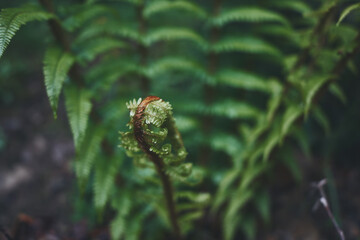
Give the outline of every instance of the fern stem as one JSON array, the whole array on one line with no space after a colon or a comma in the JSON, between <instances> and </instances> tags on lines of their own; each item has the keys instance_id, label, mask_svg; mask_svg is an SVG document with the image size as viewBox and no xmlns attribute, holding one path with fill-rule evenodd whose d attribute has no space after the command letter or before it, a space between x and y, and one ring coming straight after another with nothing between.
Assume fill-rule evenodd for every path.
<instances>
[{"instance_id":1,"label":"fern stem","mask_svg":"<svg viewBox=\"0 0 360 240\"><path fill-rule=\"evenodd\" d=\"M143 124L144 112L148 104L154 101L160 100L160 98L155 96L147 96L139 105L133 118L134 128L134 132L135 138L143 152L145 152L149 158L155 166L156 170L160 177L162 184L163 189L170 222L172 227L175 239L181 239L181 235L176 212L174 198L174 191L172 185L171 180L165 171L165 165L163 160L155 153L150 150L150 146L145 140L143 131L142 126ZM175 127L169 129L169 135L174 133L173 137L178 139L180 134ZM181 146L182 142L181 137L178 142Z\"/></svg>"}]
</instances>

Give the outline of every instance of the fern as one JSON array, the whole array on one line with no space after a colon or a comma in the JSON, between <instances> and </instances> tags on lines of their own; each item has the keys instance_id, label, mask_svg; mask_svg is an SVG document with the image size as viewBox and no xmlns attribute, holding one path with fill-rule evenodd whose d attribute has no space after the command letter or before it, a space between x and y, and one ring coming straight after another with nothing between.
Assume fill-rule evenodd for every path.
<instances>
[{"instance_id":1,"label":"fern","mask_svg":"<svg viewBox=\"0 0 360 240\"><path fill-rule=\"evenodd\" d=\"M287 25L289 25L288 21L283 17L281 15L271 11L263 9L257 8L253 8L247 7L249 8L242 7L244 8L237 8L222 12L222 13L213 19L211 20L211 24L215 25L216 26L222 26L228 23L233 22L240 22L238 21L245 22L278 22Z\"/></svg>"},{"instance_id":2,"label":"fern","mask_svg":"<svg viewBox=\"0 0 360 240\"><path fill-rule=\"evenodd\" d=\"M210 49L216 53L231 52L237 51L250 53L257 54L268 54L273 55L277 57L279 57L281 54L279 50L273 46L260 39L251 37L245 37L241 38L228 38L220 41L215 44Z\"/></svg>"},{"instance_id":3,"label":"fern","mask_svg":"<svg viewBox=\"0 0 360 240\"><path fill-rule=\"evenodd\" d=\"M112 9L106 6L100 5L91 4L86 6L85 7L81 6L78 7L79 10L74 13L63 21L63 25L67 30L72 31L73 31L81 27L87 22L95 17L103 15L107 15L112 12Z\"/></svg>"},{"instance_id":4,"label":"fern","mask_svg":"<svg viewBox=\"0 0 360 240\"><path fill-rule=\"evenodd\" d=\"M347 16L354 10L360 8L360 3L357 3L353 4L349 6L344 10L343 11L341 14L341 16L340 16L338 21L336 25L338 26L345 18Z\"/></svg>"},{"instance_id":5,"label":"fern","mask_svg":"<svg viewBox=\"0 0 360 240\"><path fill-rule=\"evenodd\" d=\"M27 7L17 8L2 9L0 13L0 58L10 42L11 39L19 29L23 25L30 21L39 20L45 20L55 17L51 14L45 12L39 8L34 6L25 6Z\"/></svg>"},{"instance_id":6,"label":"fern","mask_svg":"<svg viewBox=\"0 0 360 240\"><path fill-rule=\"evenodd\" d=\"M214 85L216 82L215 78L209 75L206 71L207 70L202 69L201 65L183 58L164 58L160 60L155 62L150 66L149 67L147 71L149 76L153 77L153 78L163 73L165 73L176 70L178 71L182 71L190 73L197 78L201 80L205 83L212 85Z\"/></svg>"},{"instance_id":7,"label":"fern","mask_svg":"<svg viewBox=\"0 0 360 240\"><path fill-rule=\"evenodd\" d=\"M104 130L100 127L95 128L88 128L84 140L81 145L75 161L75 167L76 175L79 179L80 189L84 190L85 185L88 180L93 165L99 153L100 148L100 144L102 140L104 135Z\"/></svg>"},{"instance_id":8,"label":"fern","mask_svg":"<svg viewBox=\"0 0 360 240\"><path fill-rule=\"evenodd\" d=\"M69 119L70 125L73 135L75 147L78 151L79 150L85 134L87 127L88 120L92 105L90 101L89 94L84 90L79 90L74 88L70 88L65 91L66 101L66 106L67 114Z\"/></svg>"},{"instance_id":9,"label":"fern","mask_svg":"<svg viewBox=\"0 0 360 240\"><path fill-rule=\"evenodd\" d=\"M122 41L109 37L99 37L101 38L96 38L92 40L87 41L84 43L79 43L81 51L78 55L79 58L87 61L91 61L95 59L98 55L105 53L112 50L123 48L125 45Z\"/></svg>"},{"instance_id":10,"label":"fern","mask_svg":"<svg viewBox=\"0 0 360 240\"><path fill-rule=\"evenodd\" d=\"M67 76L67 74L71 67L74 62L74 57L68 53L61 50L57 48L49 48L46 53L44 60L44 66L43 70L45 79L45 83L47 94L48 95L55 119L57 116L57 109L59 96L64 82Z\"/></svg>"},{"instance_id":11,"label":"fern","mask_svg":"<svg viewBox=\"0 0 360 240\"><path fill-rule=\"evenodd\" d=\"M152 31L148 34L144 40L145 44L149 46L158 41L167 40L167 41L176 40L188 40L193 42L197 44L201 47L206 47L206 43L204 39L199 35L193 31L185 28L161 28Z\"/></svg>"},{"instance_id":12,"label":"fern","mask_svg":"<svg viewBox=\"0 0 360 240\"><path fill-rule=\"evenodd\" d=\"M218 83L223 84L227 86L243 89L250 90L256 90L260 91L267 92L269 91L269 87L265 80L261 78L260 77L250 73L241 71L223 70L217 74L217 77Z\"/></svg>"},{"instance_id":13,"label":"fern","mask_svg":"<svg viewBox=\"0 0 360 240\"><path fill-rule=\"evenodd\" d=\"M166 12L176 10L184 10L195 15L196 16L200 18L205 18L207 14L206 13L202 8L189 1L177 0L179 1L168 2L170 1L156 1L149 4L145 9L143 13L146 18L152 17L154 15L162 12Z\"/></svg>"}]
</instances>

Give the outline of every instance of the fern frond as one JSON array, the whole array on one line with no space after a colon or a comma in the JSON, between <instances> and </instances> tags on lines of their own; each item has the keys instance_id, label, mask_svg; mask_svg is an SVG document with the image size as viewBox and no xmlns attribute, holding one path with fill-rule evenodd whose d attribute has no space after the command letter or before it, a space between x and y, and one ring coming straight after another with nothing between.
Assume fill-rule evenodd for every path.
<instances>
[{"instance_id":1,"label":"fern frond","mask_svg":"<svg viewBox=\"0 0 360 240\"><path fill-rule=\"evenodd\" d=\"M65 94L66 108L69 121L73 136L74 140L74 144L77 151L78 150L83 140L86 130L90 112L92 107L89 94L84 90L74 88L66 89Z\"/></svg>"},{"instance_id":2,"label":"fern frond","mask_svg":"<svg viewBox=\"0 0 360 240\"><path fill-rule=\"evenodd\" d=\"M127 217L130 211L132 206L132 202L127 194L122 194L112 204L115 209L117 209L117 215L115 218L111 223L110 230L112 239L117 240L121 239L125 234L126 233L127 221L126 217Z\"/></svg>"},{"instance_id":3,"label":"fern frond","mask_svg":"<svg viewBox=\"0 0 360 240\"><path fill-rule=\"evenodd\" d=\"M76 158L75 163L75 169L76 175L79 180L80 189L84 189L86 183L90 174L94 163L99 151L104 134L104 130L100 127L95 128L90 128L88 129Z\"/></svg>"},{"instance_id":4,"label":"fern frond","mask_svg":"<svg viewBox=\"0 0 360 240\"><path fill-rule=\"evenodd\" d=\"M213 104L210 108L210 114L217 116L222 116L227 117L231 119L255 119L260 115L260 111L254 107L246 103L243 102L227 101L228 100L220 102Z\"/></svg>"},{"instance_id":5,"label":"fern frond","mask_svg":"<svg viewBox=\"0 0 360 240\"><path fill-rule=\"evenodd\" d=\"M336 25L339 25L345 18L347 16L354 10L360 8L360 3L357 3L353 4L344 9L340 16L338 21Z\"/></svg>"},{"instance_id":6,"label":"fern frond","mask_svg":"<svg viewBox=\"0 0 360 240\"><path fill-rule=\"evenodd\" d=\"M108 51L120 48L122 48L126 45L121 41L110 37L99 37L79 44L81 50L78 56L81 59L83 59L87 61L91 61L93 60L99 55Z\"/></svg>"},{"instance_id":7,"label":"fern frond","mask_svg":"<svg viewBox=\"0 0 360 240\"><path fill-rule=\"evenodd\" d=\"M101 23L95 23L83 29L79 34L75 40L76 45L77 44L81 44L82 42L86 42L96 37L104 37L104 35L106 35L114 37L119 37L129 39L138 43L141 43L141 37L136 29L121 26L120 27L118 23L112 21L104 23L100 22Z\"/></svg>"},{"instance_id":8,"label":"fern frond","mask_svg":"<svg viewBox=\"0 0 360 240\"><path fill-rule=\"evenodd\" d=\"M79 28L85 24L87 22L95 17L103 15L105 16L109 14L109 13L113 11L112 9L106 6L102 5L95 4L92 4L88 5L80 5L77 12L71 14L71 16L65 19L62 23L65 28L70 31L74 31L74 30Z\"/></svg>"},{"instance_id":9,"label":"fern frond","mask_svg":"<svg viewBox=\"0 0 360 240\"><path fill-rule=\"evenodd\" d=\"M241 71L227 70L223 70L218 73L216 77L217 77L217 79L218 83L223 84L227 86L244 89L249 90L256 90L266 92L270 91L268 85L266 81L260 77L250 73Z\"/></svg>"},{"instance_id":10,"label":"fern frond","mask_svg":"<svg viewBox=\"0 0 360 240\"><path fill-rule=\"evenodd\" d=\"M261 22L278 22L287 25L289 25L288 21L284 17L279 14L275 12L259 8L249 7L243 7L241 8L233 9L223 12L210 21L211 24L220 27L225 25L231 22L252 22L256 23Z\"/></svg>"},{"instance_id":11,"label":"fern frond","mask_svg":"<svg viewBox=\"0 0 360 240\"><path fill-rule=\"evenodd\" d=\"M74 62L74 57L68 53L61 50L57 48L49 48L46 53L44 60L44 65L43 70L45 79L45 83L47 94L48 95L55 119L57 116L57 112L58 100L61 90L63 84L67 76L67 74L71 67Z\"/></svg>"},{"instance_id":12,"label":"fern frond","mask_svg":"<svg viewBox=\"0 0 360 240\"><path fill-rule=\"evenodd\" d=\"M303 16L312 12L312 8L307 4L303 1L292 1L282 0L278 0L276 1L271 1L271 5L280 9L287 9L301 13Z\"/></svg>"},{"instance_id":13,"label":"fern frond","mask_svg":"<svg viewBox=\"0 0 360 240\"><path fill-rule=\"evenodd\" d=\"M236 51L251 53L256 54L268 54L273 55L278 57L281 56L281 52L275 47L268 43L258 38L248 37L245 37L241 38L230 38L222 40L214 44L211 48L211 50L217 53L231 52Z\"/></svg>"},{"instance_id":14,"label":"fern frond","mask_svg":"<svg viewBox=\"0 0 360 240\"><path fill-rule=\"evenodd\" d=\"M232 240L235 233L236 228L237 229L239 224L237 216L238 213L239 215L239 209L240 209L250 200L254 193L250 190L244 191L237 189L232 197L228 207L225 214L223 225L224 231L223 235L225 240Z\"/></svg>"},{"instance_id":15,"label":"fern frond","mask_svg":"<svg viewBox=\"0 0 360 240\"><path fill-rule=\"evenodd\" d=\"M240 155L243 150L242 145L242 144L239 140L239 139L234 136L229 134L219 133L210 138L210 144L212 148L219 151L223 151L233 158L235 158Z\"/></svg>"},{"instance_id":16,"label":"fern frond","mask_svg":"<svg viewBox=\"0 0 360 240\"><path fill-rule=\"evenodd\" d=\"M45 20L55 17L51 14L46 12L35 6L28 6L20 8L14 8L2 9L0 13L0 58L10 42L11 39L15 34L20 27L30 21L39 20Z\"/></svg>"},{"instance_id":17,"label":"fern frond","mask_svg":"<svg viewBox=\"0 0 360 240\"><path fill-rule=\"evenodd\" d=\"M301 115L304 111L303 107L298 105L292 105L288 107L283 115L282 125L281 128L281 141L282 141L289 131L291 127L297 118L301 116Z\"/></svg>"},{"instance_id":18,"label":"fern frond","mask_svg":"<svg viewBox=\"0 0 360 240\"><path fill-rule=\"evenodd\" d=\"M154 63L148 68L148 72L149 76L154 77L163 73L166 73L170 71L178 70L191 73L192 74L199 79L204 81L204 82L208 84L213 85L216 83L216 80L211 76L198 64L194 62L187 59L181 58L164 58Z\"/></svg>"},{"instance_id":19,"label":"fern frond","mask_svg":"<svg viewBox=\"0 0 360 240\"><path fill-rule=\"evenodd\" d=\"M94 204L96 208L101 214L106 204L110 198L111 192L113 189L115 178L118 171L118 167L120 162L117 156L117 158L106 159L102 159L96 162L94 181L93 185L94 191Z\"/></svg>"},{"instance_id":20,"label":"fern frond","mask_svg":"<svg viewBox=\"0 0 360 240\"><path fill-rule=\"evenodd\" d=\"M175 28L162 28L154 30L148 33L144 40L145 44L149 46L154 43L158 41L165 41L182 40L186 40L191 41L197 44L201 47L205 47L207 46L206 42L200 35L193 31L187 28L177 28L173 27Z\"/></svg>"},{"instance_id":21,"label":"fern frond","mask_svg":"<svg viewBox=\"0 0 360 240\"><path fill-rule=\"evenodd\" d=\"M173 2L165 1L156 1L151 3L145 8L143 13L146 18L148 18L154 15L162 12L166 12L174 10L183 10L188 12L199 18L206 18L207 15L205 11L199 6L191 2L182 0L177 0L179 1L171 1Z\"/></svg>"},{"instance_id":22,"label":"fern frond","mask_svg":"<svg viewBox=\"0 0 360 240\"><path fill-rule=\"evenodd\" d=\"M320 76L314 77L308 81L304 88L305 104L305 115L306 117L312 105L312 102L316 94L324 84L325 84L332 79L334 79L335 76L327 75L322 75L324 76Z\"/></svg>"}]
</instances>

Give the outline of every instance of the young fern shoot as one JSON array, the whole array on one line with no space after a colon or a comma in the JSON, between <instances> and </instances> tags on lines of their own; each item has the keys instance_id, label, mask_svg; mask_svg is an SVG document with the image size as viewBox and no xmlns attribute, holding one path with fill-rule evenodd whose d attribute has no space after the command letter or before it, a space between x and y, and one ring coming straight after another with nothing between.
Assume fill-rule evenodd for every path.
<instances>
[{"instance_id":1,"label":"young fern shoot","mask_svg":"<svg viewBox=\"0 0 360 240\"><path fill-rule=\"evenodd\" d=\"M148 159L152 162L161 180L169 218L175 237L180 240L180 229L175 206L174 192L170 176L186 179L191 173L192 167L192 163L184 163L187 154L180 134L175 124L170 103L166 102L155 96L148 96L143 100L139 99L138 101L134 100L126 104L130 112L130 123L128 124L130 131L125 133L121 132L121 146L127 150L127 154L134 159L135 164L144 167L150 167Z\"/></svg>"}]
</instances>

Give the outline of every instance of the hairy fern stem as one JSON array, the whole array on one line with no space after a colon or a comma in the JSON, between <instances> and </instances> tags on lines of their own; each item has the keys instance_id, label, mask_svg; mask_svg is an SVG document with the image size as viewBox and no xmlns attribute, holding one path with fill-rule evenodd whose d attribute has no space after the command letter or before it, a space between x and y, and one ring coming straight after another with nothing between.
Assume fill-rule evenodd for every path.
<instances>
[{"instance_id":1,"label":"hairy fern stem","mask_svg":"<svg viewBox=\"0 0 360 240\"><path fill-rule=\"evenodd\" d=\"M133 118L134 128L134 136L137 141L139 146L146 154L156 167L156 170L160 177L165 197L166 204L168 211L169 219L171 223L173 229L174 235L176 239L181 239L181 235L176 212L174 198L174 193L171 181L168 175L166 174L164 161L154 152L150 150L150 145L145 141L144 133L142 128L144 115L144 112L148 104L154 101L162 100L158 97L154 96L147 96L139 105L136 110L135 114ZM169 127L169 135L173 135L178 132L174 124L167 124ZM167 121L172 121L172 119L168 119ZM179 137L179 135L176 136Z\"/></svg>"}]
</instances>

